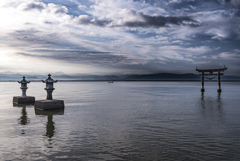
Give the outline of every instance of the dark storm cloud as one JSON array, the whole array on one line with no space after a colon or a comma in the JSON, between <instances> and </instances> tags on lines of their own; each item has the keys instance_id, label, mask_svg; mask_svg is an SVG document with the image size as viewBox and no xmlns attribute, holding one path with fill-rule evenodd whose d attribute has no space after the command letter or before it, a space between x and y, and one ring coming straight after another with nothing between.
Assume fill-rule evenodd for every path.
<instances>
[{"instance_id":1,"label":"dark storm cloud","mask_svg":"<svg viewBox=\"0 0 240 161\"><path fill-rule=\"evenodd\" d=\"M94 19L91 21L89 22L97 26L101 26L101 27L105 26L111 22L112 21L106 20Z\"/></svg>"},{"instance_id":2,"label":"dark storm cloud","mask_svg":"<svg viewBox=\"0 0 240 161\"><path fill-rule=\"evenodd\" d=\"M180 17L174 16L170 16L166 17L162 16L152 16L146 15L141 12L137 12L137 11L132 10L125 13L129 16L131 16L135 17L136 20L122 22L122 24L114 24L114 21L112 20L96 19L92 19L88 16L86 15L82 15L77 18L77 22L80 24L85 25L93 25L101 27L105 27L105 26L109 25L109 27L140 27L147 28L152 27L156 28L165 27L169 27L170 24L177 25L182 25L187 26L196 27L200 25L198 21L192 19L192 18L185 16L178 16Z\"/></svg>"},{"instance_id":3,"label":"dark storm cloud","mask_svg":"<svg viewBox=\"0 0 240 161\"><path fill-rule=\"evenodd\" d=\"M154 27L158 28L160 27L164 27L168 26L168 24L180 25L184 25L188 26L195 27L199 26L199 23L191 18L186 16L175 17L171 16L167 17L159 16L152 16L146 15L140 12L132 11L131 10L131 14L135 15L143 19L145 21L129 21L124 23L124 26L131 27L143 27L145 28L150 27Z\"/></svg>"},{"instance_id":4,"label":"dark storm cloud","mask_svg":"<svg viewBox=\"0 0 240 161\"><path fill-rule=\"evenodd\" d=\"M47 53L45 54L39 54L41 55L35 54L21 53L17 53L17 55L28 56L26 57L44 58L58 60L66 61L70 62L81 63L88 63L101 64L116 65L119 63L125 63L130 61L131 60L122 55L114 55L113 53L109 52L104 52L90 51L70 50L39 50L34 52L43 53Z\"/></svg>"}]
</instances>

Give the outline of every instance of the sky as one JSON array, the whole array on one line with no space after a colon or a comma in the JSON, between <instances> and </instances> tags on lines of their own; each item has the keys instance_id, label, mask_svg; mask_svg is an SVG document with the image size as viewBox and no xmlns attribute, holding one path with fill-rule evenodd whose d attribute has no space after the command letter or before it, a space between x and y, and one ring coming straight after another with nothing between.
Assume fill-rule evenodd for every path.
<instances>
[{"instance_id":1,"label":"sky","mask_svg":"<svg viewBox=\"0 0 240 161\"><path fill-rule=\"evenodd\" d=\"M222 68L225 64L228 68L225 75L235 75L240 76L240 0L0 0L0 73L13 73L42 74L58 72L62 72L68 74L83 73L88 74L140 74L161 73L165 72L170 73L196 73L195 68Z\"/></svg>"}]
</instances>

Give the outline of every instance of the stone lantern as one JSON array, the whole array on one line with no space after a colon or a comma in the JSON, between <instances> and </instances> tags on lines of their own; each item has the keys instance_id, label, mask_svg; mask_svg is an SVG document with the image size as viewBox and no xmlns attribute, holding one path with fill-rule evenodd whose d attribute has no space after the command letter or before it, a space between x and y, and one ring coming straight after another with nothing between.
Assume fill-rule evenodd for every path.
<instances>
[{"instance_id":1,"label":"stone lantern","mask_svg":"<svg viewBox=\"0 0 240 161\"><path fill-rule=\"evenodd\" d=\"M18 83L21 83L21 87L20 88L22 91L22 96L25 97L26 97L26 90L28 89L27 84L28 83L30 83L30 81L28 81L24 78L26 77L24 75L23 78L20 82L19 80Z\"/></svg>"},{"instance_id":2,"label":"stone lantern","mask_svg":"<svg viewBox=\"0 0 240 161\"><path fill-rule=\"evenodd\" d=\"M64 101L62 100L53 99L52 97L52 93L55 88L52 87L54 87L53 84L57 82L52 79L50 74L49 74L47 79L44 81L42 80L43 83L46 83L46 88L44 88L47 92L47 96L46 100L37 100L35 103L35 107L36 109L45 110L57 109L64 108Z\"/></svg>"},{"instance_id":3,"label":"stone lantern","mask_svg":"<svg viewBox=\"0 0 240 161\"><path fill-rule=\"evenodd\" d=\"M55 88L53 88L53 83L55 83L59 80L54 81L51 77L51 74L49 74L48 77L49 78L44 81L42 80L43 83L46 83L46 88L44 88L47 92L47 98L45 99L49 100L52 100L52 93Z\"/></svg>"},{"instance_id":4,"label":"stone lantern","mask_svg":"<svg viewBox=\"0 0 240 161\"><path fill-rule=\"evenodd\" d=\"M27 84L31 82L29 80L28 82L25 78L25 76L22 77L24 78L20 81L17 82L20 83L21 83L21 87L20 88L22 91L22 96L14 96L13 99L13 103L20 104L30 103L34 103L35 101L35 97L29 96L26 95L27 88L28 90Z\"/></svg>"}]
</instances>

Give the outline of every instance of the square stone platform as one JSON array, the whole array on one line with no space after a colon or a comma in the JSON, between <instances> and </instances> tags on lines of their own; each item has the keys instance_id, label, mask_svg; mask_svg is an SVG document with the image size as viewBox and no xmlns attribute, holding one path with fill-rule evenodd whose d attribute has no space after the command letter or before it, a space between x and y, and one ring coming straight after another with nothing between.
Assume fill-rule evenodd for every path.
<instances>
[{"instance_id":1,"label":"square stone platform","mask_svg":"<svg viewBox=\"0 0 240 161\"><path fill-rule=\"evenodd\" d=\"M29 96L24 97L22 96L14 96L13 99L13 103L16 104L21 104L34 103L35 101L35 97Z\"/></svg>"},{"instance_id":2,"label":"square stone platform","mask_svg":"<svg viewBox=\"0 0 240 161\"><path fill-rule=\"evenodd\" d=\"M54 99L52 100L39 100L35 101L35 108L41 110L46 110L57 109L64 108L64 101L62 100L58 100Z\"/></svg>"}]
</instances>

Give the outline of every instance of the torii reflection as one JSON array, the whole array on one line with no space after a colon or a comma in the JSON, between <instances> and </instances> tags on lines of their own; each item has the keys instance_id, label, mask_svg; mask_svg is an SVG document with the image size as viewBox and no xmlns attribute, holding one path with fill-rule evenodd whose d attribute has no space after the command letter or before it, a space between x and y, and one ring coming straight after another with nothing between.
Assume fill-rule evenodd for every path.
<instances>
[{"instance_id":1,"label":"torii reflection","mask_svg":"<svg viewBox=\"0 0 240 161\"><path fill-rule=\"evenodd\" d=\"M218 95L217 100L218 106L218 110L221 111L222 109L222 105L221 96L221 92L219 92Z\"/></svg>"},{"instance_id":2,"label":"torii reflection","mask_svg":"<svg viewBox=\"0 0 240 161\"><path fill-rule=\"evenodd\" d=\"M30 120L27 115L26 107L28 106L32 107L30 106L34 106L34 104L14 104L13 102L13 106L16 107L22 107L20 118L18 119L18 123L21 125L26 125L30 123ZM23 126L21 134L25 134L25 131Z\"/></svg>"},{"instance_id":3,"label":"torii reflection","mask_svg":"<svg viewBox=\"0 0 240 161\"><path fill-rule=\"evenodd\" d=\"M53 115L63 115L64 113L64 108L60 109L52 110L45 111L41 110L39 110L35 108L35 113L36 115L47 116L48 119L46 125L46 132L45 136L50 137L48 138L52 138L54 136L55 132L55 123L53 121Z\"/></svg>"},{"instance_id":4,"label":"torii reflection","mask_svg":"<svg viewBox=\"0 0 240 161\"><path fill-rule=\"evenodd\" d=\"M217 105L219 112L222 108L221 93L220 91L217 96L216 102L212 100L212 103L211 101L210 103L211 99L205 100L205 97L203 91L201 94L201 105L202 109L205 109L206 105L209 106L209 105L214 106L212 105L217 104Z\"/></svg>"}]
</instances>

